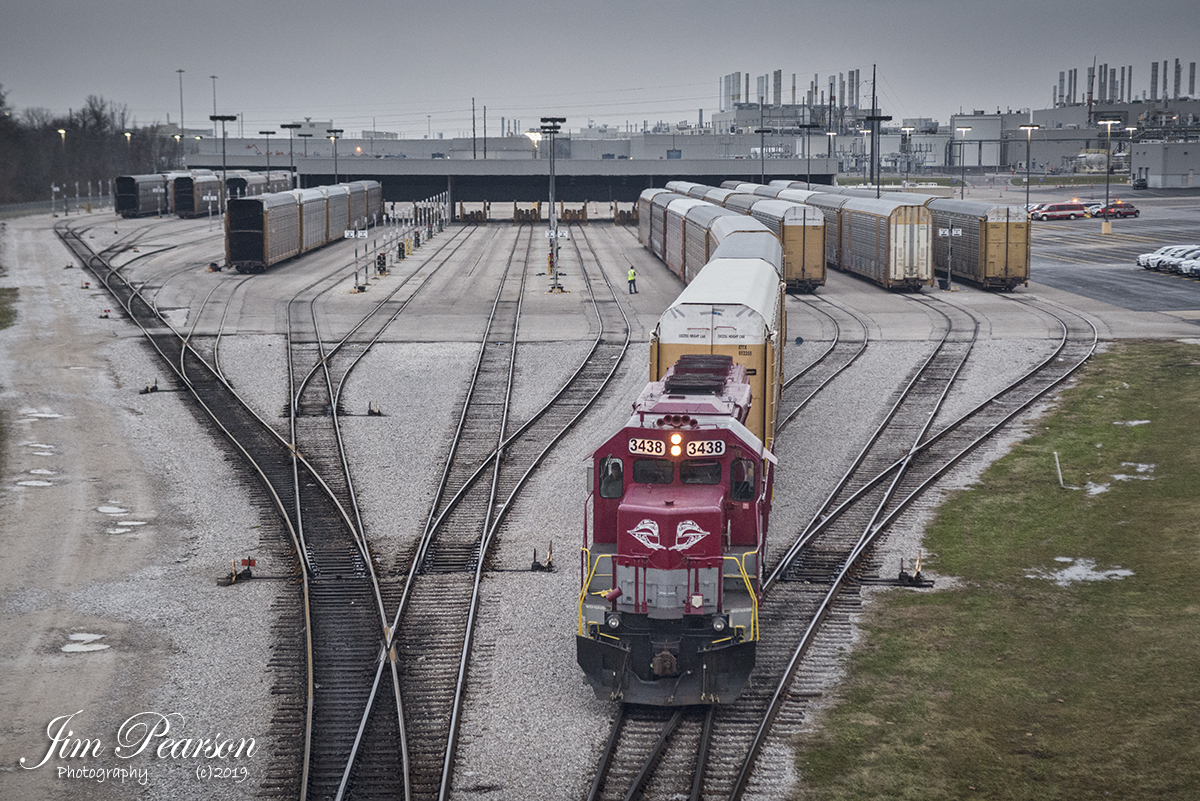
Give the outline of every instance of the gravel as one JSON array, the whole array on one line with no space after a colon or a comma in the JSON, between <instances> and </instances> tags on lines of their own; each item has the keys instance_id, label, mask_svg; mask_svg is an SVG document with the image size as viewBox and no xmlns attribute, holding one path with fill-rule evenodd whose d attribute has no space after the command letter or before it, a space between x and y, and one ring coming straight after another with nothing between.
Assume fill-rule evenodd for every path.
<instances>
[{"instance_id":1,"label":"gravel","mask_svg":"<svg viewBox=\"0 0 1200 801\"><path fill-rule=\"evenodd\" d=\"M155 563L92 585L65 601L81 613L127 624L123 634L106 641L116 648L144 648L147 666L107 703L112 710L178 712L186 715L185 733L255 737L262 756L252 759L249 784L198 783L183 760L155 760L146 798L244 798L261 778L267 752L281 745L271 734L270 606L280 586L271 580L218 589L215 583L233 558L269 555L258 543L262 520L241 484L242 471L178 394L136 395L135 389L163 371L139 340L125 334L104 347L105 373L89 400L127 409L121 433L160 500L155 508L129 509L144 525L112 538L157 538L163 556ZM454 796L478 798L564 798L584 796L616 704L596 699L575 663L574 642L587 461L595 446L627 422L631 403L645 384L648 345L633 343L613 382L578 427L560 442L517 500L494 545L493 569L484 578ZM475 343L380 343L363 359L345 390L343 426L368 536L387 570L401 570L427 518L478 349ZM826 293L870 318L875 341L781 436L770 547L781 548L803 529L879 423L892 396L933 345L910 332L895 336L888 325L901 317L906 303L834 276ZM248 403L268 419L278 419L288 402L285 339L278 335L232 336L222 340L222 367ZM959 415L1046 354L1048 340L991 331L977 346L941 420ZM518 350L513 417L520 422L542 406L582 359L592 341L522 343ZM786 354L788 376L823 352L833 329L819 314L793 315ZM879 551L887 566L912 556L939 496L933 496L906 515ZM940 491L968 485L1024 431L1018 426L956 470ZM94 316L98 293L77 292L55 308L30 309L28 313ZM62 601L32 587L3 597L4 613ZM556 572L530 571L534 550L541 558L553 542ZM792 754L777 748L764 757L773 770L791 771ZM56 254L40 266L49 280L61 276L64 258ZM100 796L103 786L76 783L69 790L78 796ZM113 324L94 320L89 330L110 335ZM365 416L367 404L379 401L384 417ZM281 568L265 559L255 572L270 574ZM640 276L653 289L654 274ZM8 377L0 359L0 383Z\"/></svg>"}]
</instances>

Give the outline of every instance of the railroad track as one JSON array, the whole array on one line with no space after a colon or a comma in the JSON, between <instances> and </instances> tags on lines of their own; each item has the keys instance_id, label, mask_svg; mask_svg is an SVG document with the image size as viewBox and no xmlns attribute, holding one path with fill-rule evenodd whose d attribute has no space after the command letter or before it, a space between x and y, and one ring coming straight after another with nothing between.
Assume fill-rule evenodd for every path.
<instances>
[{"instance_id":1,"label":"railroad track","mask_svg":"<svg viewBox=\"0 0 1200 801\"><path fill-rule=\"evenodd\" d=\"M299 674L293 672L276 681L271 693L282 696L282 710L311 709L313 682L311 666L312 640L306 635L310 589L305 554L291 511L294 507L292 454L287 443L270 426L245 405L229 385L222 380L153 307L150 300L91 249L77 233L61 223L55 229L61 240L102 284L133 323L141 329L148 342L175 376L178 385L192 396L198 406L244 460L285 531L284 538L290 544L298 581L284 590L286 613L277 625L285 641L286 660L303 665ZM284 770L269 764L263 784L264 793L296 796L296 777L309 760L310 741L307 732L293 751L282 757L289 766Z\"/></svg>"},{"instance_id":2,"label":"railroad track","mask_svg":"<svg viewBox=\"0 0 1200 801\"><path fill-rule=\"evenodd\" d=\"M860 317L824 298L809 295L797 298L797 302L828 319L833 327L833 336L828 347L815 360L783 383L783 390L780 403L780 414L776 429L777 437L821 390L830 385L835 378L857 360L866 350L868 343L867 325Z\"/></svg>"},{"instance_id":3,"label":"railroad track","mask_svg":"<svg viewBox=\"0 0 1200 801\"><path fill-rule=\"evenodd\" d=\"M964 312L952 307L937 310L943 321L940 342L899 393L887 415L840 484L816 516L818 521L845 500L871 483L869 479L913 447L954 380L970 352L977 329L976 321ZM705 738L701 738L691 759L697 782L689 791L689 798L696 799L712 793L736 775L731 760L761 705L762 685L753 680L736 704L719 708ZM790 604L770 605L768 596L761 607L763 638L758 647L754 678L782 670L779 629L789 625L791 616L803 617L805 607L797 607L798 599L789 597ZM863 339L848 339L839 359L820 375L804 401L832 379L865 348L865 326ZM829 534L829 540L808 551L797 551L817 564L833 559L839 548L847 548L841 528ZM602 756L593 788L612 783L601 776L607 764L647 761L641 754L619 754ZM629 719L652 718L658 712L622 705L627 708L618 718L620 725L630 726ZM626 798L639 797L643 790L637 784L625 790ZM620 747L623 741L614 734L610 737L609 746ZM824 355L835 352L839 336Z\"/></svg>"},{"instance_id":4,"label":"railroad track","mask_svg":"<svg viewBox=\"0 0 1200 801\"><path fill-rule=\"evenodd\" d=\"M582 231L575 236L580 271L590 288L599 331L589 354L553 398L524 424L516 426L508 412L526 262L532 246L532 230L522 226L494 300L492 314L480 348L477 364L430 516L406 577L388 644L399 662L408 758L405 771L410 783L408 798L447 798L453 781L457 743L480 586L490 547L523 485L558 440L582 417L614 375L628 346L629 328L623 309L599 267L594 251L577 247ZM369 729L373 715L363 723ZM519 262L520 273L510 269Z\"/></svg>"},{"instance_id":5,"label":"railroad track","mask_svg":"<svg viewBox=\"0 0 1200 801\"><path fill-rule=\"evenodd\" d=\"M760 647L755 686L735 706L718 711L712 752L738 755L733 782L713 782L714 797L737 799L748 793L755 795L789 792L788 779L771 770L757 770L763 752L790 754L789 739L798 733L813 699L819 697L851 636L851 616L860 609L860 580L871 578L873 546L895 521L951 468L1077 370L1095 350L1096 331L1088 319L1066 309L1031 300L1018 300L1058 320L1062 335L1053 353L1011 384L937 432L926 424L909 452L873 476L862 472L867 460L859 460L835 493L841 503L827 506L782 558L765 584L767 593L763 606L764 647ZM745 737L751 707L757 722L751 737ZM841 541L840 556L831 546Z\"/></svg>"},{"instance_id":6,"label":"railroad track","mask_svg":"<svg viewBox=\"0 0 1200 801\"><path fill-rule=\"evenodd\" d=\"M1051 355L994 396L936 432L932 426L974 338L975 322L960 310L933 301L947 317L942 344L915 375L827 503L779 561L765 585L767 593L761 608L763 633L752 683L735 704L716 708L709 736L660 736L653 750L644 731L635 737L617 733L630 728L629 718L639 718L641 730L662 729L661 712L624 706L618 714L605 754L601 759L590 798L700 798L783 797L793 792L793 775L778 767L794 759L789 740L799 732L813 700L822 696L852 637L851 619L861 608L860 581L877 578L878 566L871 558L873 543L946 472L1023 411L1071 375L1095 350L1095 329L1084 317L1037 301L1023 301L1059 321L1062 337ZM640 743L631 756L620 752L625 741ZM770 754L771 769L757 770L762 754ZM690 791L683 781L688 769L695 780ZM631 764L642 766L634 779Z\"/></svg>"},{"instance_id":7,"label":"railroad track","mask_svg":"<svg viewBox=\"0 0 1200 801\"><path fill-rule=\"evenodd\" d=\"M283 697L273 722L302 734L297 747L281 750L268 766L260 792L276 797L327 797L345 787L349 774L349 744L366 705L363 688L373 695L371 679L385 649L387 620L365 539L340 503L338 495L297 448L252 411L189 342L190 336L174 331L145 295L90 249L77 233L62 225L57 234L114 297L186 389L257 475L286 531L296 563L298 581L285 590L277 606L280 616L275 625L277 652L271 663L280 668L272 693ZM358 794L394 798L403 788L397 749L378 730L371 730L372 746L359 755L356 777ZM397 713L392 732L401 732Z\"/></svg>"},{"instance_id":8,"label":"railroad track","mask_svg":"<svg viewBox=\"0 0 1200 801\"><path fill-rule=\"evenodd\" d=\"M317 300L325 296L338 276L318 280L295 295L288 308L288 344L290 385L289 422L293 451L303 454L324 478L330 496L337 498L350 540L331 540L326 554L319 553L308 534L310 520L324 531L331 525L319 501L323 495L296 473L297 518L314 564L313 622L314 674L318 688L311 721L314 746L307 791L316 798L392 798L407 794L404 741L399 673L395 660L386 658L388 607L395 604L377 575L354 489L353 478L340 427L340 395L351 372L386 328L475 232L460 230L439 251L407 275L337 343L325 343L318 322ZM369 716L372 708L381 709L380 714ZM370 730L362 723L370 718Z\"/></svg>"}]
</instances>

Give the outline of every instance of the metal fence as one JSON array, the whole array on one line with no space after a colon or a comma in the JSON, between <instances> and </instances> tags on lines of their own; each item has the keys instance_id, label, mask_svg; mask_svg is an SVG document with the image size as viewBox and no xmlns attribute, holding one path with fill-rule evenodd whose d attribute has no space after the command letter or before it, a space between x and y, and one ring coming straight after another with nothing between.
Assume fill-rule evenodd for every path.
<instances>
[{"instance_id":1,"label":"metal fence","mask_svg":"<svg viewBox=\"0 0 1200 801\"><path fill-rule=\"evenodd\" d=\"M106 212L112 208L112 198L108 196L88 198L81 196L25 203L0 205L0 219L8 219L39 214L54 214L70 216L101 212Z\"/></svg>"}]
</instances>

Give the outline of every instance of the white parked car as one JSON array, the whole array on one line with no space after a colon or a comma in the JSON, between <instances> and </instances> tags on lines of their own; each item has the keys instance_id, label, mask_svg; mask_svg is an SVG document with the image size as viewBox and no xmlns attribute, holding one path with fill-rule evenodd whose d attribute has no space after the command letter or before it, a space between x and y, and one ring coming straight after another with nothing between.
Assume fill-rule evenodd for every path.
<instances>
[{"instance_id":1,"label":"white parked car","mask_svg":"<svg viewBox=\"0 0 1200 801\"><path fill-rule=\"evenodd\" d=\"M1145 269L1160 270L1163 260L1186 252L1197 247L1197 245L1193 244L1191 245L1177 245L1163 248L1153 254L1149 254L1144 265Z\"/></svg>"},{"instance_id":2,"label":"white parked car","mask_svg":"<svg viewBox=\"0 0 1200 801\"><path fill-rule=\"evenodd\" d=\"M1195 276L1200 276L1200 259L1190 259L1184 261L1179 264L1179 270L1180 274Z\"/></svg>"},{"instance_id":3,"label":"white parked car","mask_svg":"<svg viewBox=\"0 0 1200 801\"><path fill-rule=\"evenodd\" d=\"M1180 252L1160 257L1156 265L1155 269L1164 272L1179 273L1181 263L1195 259L1200 258L1200 246L1195 246L1184 250Z\"/></svg>"}]
</instances>

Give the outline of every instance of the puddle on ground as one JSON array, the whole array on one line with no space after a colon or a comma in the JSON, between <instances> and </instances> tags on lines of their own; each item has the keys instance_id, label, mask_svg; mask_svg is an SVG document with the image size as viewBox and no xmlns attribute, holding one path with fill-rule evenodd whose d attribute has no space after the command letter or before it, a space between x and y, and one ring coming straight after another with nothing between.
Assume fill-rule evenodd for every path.
<instances>
[{"instance_id":1,"label":"puddle on ground","mask_svg":"<svg viewBox=\"0 0 1200 801\"><path fill-rule=\"evenodd\" d=\"M46 419L61 418L61 414L50 412L40 412L26 411L22 413L28 418Z\"/></svg>"},{"instance_id":2,"label":"puddle on ground","mask_svg":"<svg viewBox=\"0 0 1200 801\"><path fill-rule=\"evenodd\" d=\"M43 450L52 450L55 446L49 444L39 443L25 443L25 446L28 447L35 448Z\"/></svg>"},{"instance_id":3,"label":"puddle on ground","mask_svg":"<svg viewBox=\"0 0 1200 801\"><path fill-rule=\"evenodd\" d=\"M26 480L17 482L17 486L36 487L46 487L53 486L52 482L36 479Z\"/></svg>"},{"instance_id":4,"label":"puddle on ground","mask_svg":"<svg viewBox=\"0 0 1200 801\"><path fill-rule=\"evenodd\" d=\"M1155 480L1155 476L1149 474L1154 471L1156 464L1145 464L1141 463L1121 462L1122 467L1134 468L1134 474L1113 474L1112 479L1119 481L1144 480Z\"/></svg>"},{"instance_id":5,"label":"puddle on ground","mask_svg":"<svg viewBox=\"0 0 1200 801\"><path fill-rule=\"evenodd\" d=\"M1084 489L1089 496L1093 496L1107 492L1110 488L1110 484L1096 484L1090 481L1088 481Z\"/></svg>"},{"instance_id":6,"label":"puddle on ground","mask_svg":"<svg viewBox=\"0 0 1200 801\"><path fill-rule=\"evenodd\" d=\"M60 649L64 652L84 652L104 650L111 647L94 641L104 638L106 635L86 633L74 633L67 638L74 641L65 645Z\"/></svg>"},{"instance_id":7,"label":"puddle on ground","mask_svg":"<svg viewBox=\"0 0 1200 801\"><path fill-rule=\"evenodd\" d=\"M124 520L120 522L122 526L140 526L148 524L146 521L140 521Z\"/></svg>"},{"instance_id":8,"label":"puddle on ground","mask_svg":"<svg viewBox=\"0 0 1200 801\"><path fill-rule=\"evenodd\" d=\"M118 515L129 514L128 510L117 506L105 506L96 507L98 512L109 515Z\"/></svg>"},{"instance_id":9,"label":"puddle on ground","mask_svg":"<svg viewBox=\"0 0 1200 801\"><path fill-rule=\"evenodd\" d=\"M29 473L35 475L56 475L56 472L54 471L42 468L38 468L34 469L30 469Z\"/></svg>"},{"instance_id":10,"label":"puddle on ground","mask_svg":"<svg viewBox=\"0 0 1200 801\"><path fill-rule=\"evenodd\" d=\"M34 453L34 455L41 456L53 456L54 454L50 452L39 451Z\"/></svg>"},{"instance_id":11,"label":"puddle on ground","mask_svg":"<svg viewBox=\"0 0 1200 801\"><path fill-rule=\"evenodd\" d=\"M1056 557L1055 561L1065 564L1062 568L1055 570L1035 569L1026 574L1026 578L1043 579L1050 580L1059 586L1067 586L1073 582L1084 581L1099 581L1113 579L1120 579L1134 575L1133 571L1121 568L1117 568L1106 570L1097 570L1094 559L1076 559L1068 557Z\"/></svg>"},{"instance_id":12,"label":"puddle on ground","mask_svg":"<svg viewBox=\"0 0 1200 801\"><path fill-rule=\"evenodd\" d=\"M1147 424L1151 422L1150 420L1133 420L1131 421L1118 421L1113 423L1114 425L1131 427L1136 426Z\"/></svg>"},{"instance_id":13,"label":"puddle on ground","mask_svg":"<svg viewBox=\"0 0 1200 801\"><path fill-rule=\"evenodd\" d=\"M106 529L106 533L112 535L116 535L128 533L132 530L128 528L119 528L112 528Z\"/></svg>"}]
</instances>

